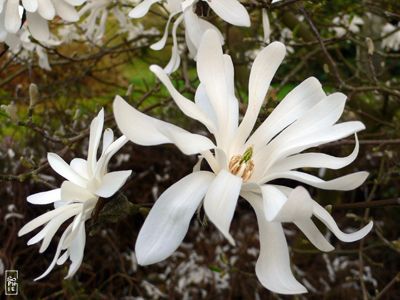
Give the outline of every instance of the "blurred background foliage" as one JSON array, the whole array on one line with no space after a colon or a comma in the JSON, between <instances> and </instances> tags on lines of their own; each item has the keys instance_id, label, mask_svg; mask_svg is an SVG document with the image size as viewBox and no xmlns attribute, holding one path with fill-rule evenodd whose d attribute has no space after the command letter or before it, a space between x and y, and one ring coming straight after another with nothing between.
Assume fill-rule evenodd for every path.
<instances>
[{"instance_id":1,"label":"blurred background foliage","mask_svg":"<svg viewBox=\"0 0 400 300\"><path fill-rule=\"evenodd\" d=\"M349 244L332 241L337 250L325 254L314 249L300 232L290 225L285 226L295 274L309 290L310 294L295 296L274 295L259 284L253 271L259 248L255 215L245 202L239 202L231 231L237 242L237 247L231 247L205 219L202 212L194 219L184 243L172 257L161 263L145 268L137 266L133 251L137 234L149 209L162 191L190 172L196 157L188 158L172 146L142 147L130 143L112 160L111 169L132 169L134 173L119 195L102 203L100 215L89 223L89 234L83 264L73 280L62 280L66 273L65 267L56 269L44 280L36 282L31 281L45 269L53 257L53 248L39 256L36 246L26 247L26 238L17 238L17 231L27 221L44 212L47 208L30 206L25 200L28 195L59 185L62 180L46 164L46 152L57 152L67 161L75 157L85 157L88 140L88 126L101 107L106 108L106 126L115 128L111 104L115 95L119 94L142 111L191 130L204 133L204 127L183 117L164 88L147 68L154 63L163 66L169 61L170 48L157 52L148 47L160 38L166 19L165 11L155 6L147 17L133 22L142 24L144 29L158 28L158 32L140 32L132 37L119 33L116 19L110 13L105 36L100 45L82 40L47 49L52 71L39 69L36 58L20 59L16 54L4 54L0 59L0 202L0 271L17 268L20 272L20 299L359 299L398 299L400 294L400 226L400 50L384 47L383 39L400 33L400 2L396 0L333 0L317 1L285 0L271 5L268 0L243 0L252 17L252 28L237 28L225 23L211 13L207 18L225 34L225 51L231 55L235 65L236 92L241 104L241 112L245 112L249 69L256 54L265 44L260 9L267 8L272 30L270 40L281 40L288 46L288 53L274 79L258 121L262 122L291 89L310 76L318 77L327 93L338 91L345 93L348 98L343 120L362 120L368 128L359 134L361 147L358 160L341 171L311 170L326 179L361 170L371 172L367 182L355 191L337 192L309 189L315 199L330 210L341 228L348 230L358 228L372 218L375 225L373 231L362 241ZM195 67L182 43L182 65L172 76L175 86L192 100L198 83ZM325 145L316 150L344 157L353 150L354 142L350 139ZM28 88L31 83L38 85L39 95L32 100ZM396 29L386 34L384 30L385 24L391 24ZM361 24L353 26L355 18L362 20ZM180 30L179 39L183 41L184 33ZM53 30L63 26L55 22ZM284 181L288 185L295 186L294 182Z\"/></svg>"}]
</instances>

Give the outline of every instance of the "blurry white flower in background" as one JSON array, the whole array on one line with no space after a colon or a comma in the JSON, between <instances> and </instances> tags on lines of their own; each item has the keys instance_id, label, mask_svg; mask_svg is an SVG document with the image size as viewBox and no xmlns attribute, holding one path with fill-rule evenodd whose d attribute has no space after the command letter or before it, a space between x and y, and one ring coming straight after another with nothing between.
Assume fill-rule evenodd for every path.
<instances>
[{"instance_id":1,"label":"blurry white flower in background","mask_svg":"<svg viewBox=\"0 0 400 300\"><path fill-rule=\"evenodd\" d=\"M195 59L197 54L197 50L200 44L201 38L205 31L209 29L213 29L219 32L215 26L201 17L208 15L210 10L214 11L220 18L229 23L236 26L241 26L250 27L250 18L244 6L238 0L184 0L168 0L164 1L160 0L143 0L128 14L132 18L140 18L146 15L154 3L163 3L169 14L164 33L161 39L150 47L154 50L162 50L165 46L168 38L170 22L176 17L175 21L173 22L172 35L173 42L171 58L167 65L164 69L168 74L176 71L180 64L180 57L177 38L177 30L179 25L183 23L185 27L185 34L186 44L191 55ZM221 33L219 34L222 43L223 38Z\"/></svg>"},{"instance_id":2,"label":"blurry white flower in background","mask_svg":"<svg viewBox=\"0 0 400 300\"><path fill-rule=\"evenodd\" d=\"M295 170L303 168L317 168L340 169L355 161L359 148L357 137L355 148L349 156L341 158L315 152L301 153L305 150L350 136L366 127L361 122L353 121L336 124L344 110L346 95L339 93L326 95L317 79L312 77L305 80L288 94L262 124L252 133L259 113L274 75L285 56L285 46L278 42L271 43L259 53L252 66L249 82L249 102L247 110L240 124L238 102L235 96L233 63L228 55L223 55L219 33L209 29L204 35L198 52L197 69L200 84L197 89L194 102L181 95L174 87L164 70L154 64L150 68L165 86L178 106L184 114L202 123L214 137L215 143L204 136L191 133L174 125L148 116L138 111L117 96L114 102L114 114L118 127L132 141L141 145L155 145L173 143L186 155L199 154L199 162L191 173L167 189L154 204L138 236L135 249L139 265L146 265L156 263L167 258L178 248L187 232L191 218L202 203L207 216L231 244L235 243L229 230L239 196L247 200L255 210L259 225L261 250L256 266L257 277L265 287L275 292L285 294L306 293L305 287L296 280L291 271L288 248L281 222L292 222L305 234L312 244L322 251L330 251L334 249L311 219L313 215L324 223L335 236L346 243L362 239L372 229L372 222L360 230L349 234L342 232L330 214L320 205L312 199L306 189L301 186L294 188L268 183L274 180L283 178L297 181L320 189L346 191L354 189L361 185L368 176L368 172L357 172L326 181L316 176ZM200 171L202 160L207 162L211 171Z\"/></svg>"},{"instance_id":3,"label":"blurry white flower in background","mask_svg":"<svg viewBox=\"0 0 400 300\"><path fill-rule=\"evenodd\" d=\"M108 173L107 167L112 156L128 141L124 135L114 141L114 135L112 129L105 129L103 135L104 113L103 108L95 119L91 122L88 155L87 159L75 158L68 164L59 156L54 153L48 153L48 161L53 170L66 179L62 184L60 188L31 195L27 198L28 202L38 205L53 204L55 208L34 219L21 228L18 235L22 236L40 227L44 226L37 234L28 241L28 246L42 241L39 253L44 252L48 247L55 234L63 223L69 219L73 218L72 222L65 229L59 241L54 259L46 271L34 280L38 280L49 274L56 264L60 265L65 263L69 257L71 264L66 278L72 277L76 272L82 263L86 239L85 222L89 219L100 197L108 198L114 195L122 186L130 175L132 171L117 171ZM103 140L101 156L97 160L97 154L102 134Z\"/></svg>"},{"instance_id":4,"label":"blurry white flower in background","mask_svg":"<svg viewBox=\"0 0 400 300\"><path fill-rule=\"evenodd\" d=\"M49 0L45 1L41 0L22 0L22 3L18 0L3 0L0 4L0 41L4 41L6 33L17 34L26 18L26 22L29 30L34 38L40 41L47 41L50 36L49 28L47 22L48 20L52 20L56 15L68 22L75 22L79 20L79 16L74 7L81 5L87 0Z\"/></svg>"},{"instance_id":5,"label":"blurry white flower in background","mask_svg":"<svg viewBox=\"0 0 400 300\"><path fill-rule=\"evenodd\" d=\"M335 17L333 20L333 24L337 25L339 25L332 28L338 38L342 37L349 31L353 33L357 33L360 31L360 27L364 24L364 22L360 17L356 16L345 15L341 17Z\"/></svg>"},{"instance_id":6,"label":"blurry white flower in background","mask_svg":"<svg viewBox=\"0 0 400 300\"><path fill-rule=\"evenodd\" d=\"M397 51L400 49L400 22L397 27L389 23L388 23L383 26L382 31L382 37L384 37L381 44L382 48L390 50Z\"/></svg>"}]
</instances>

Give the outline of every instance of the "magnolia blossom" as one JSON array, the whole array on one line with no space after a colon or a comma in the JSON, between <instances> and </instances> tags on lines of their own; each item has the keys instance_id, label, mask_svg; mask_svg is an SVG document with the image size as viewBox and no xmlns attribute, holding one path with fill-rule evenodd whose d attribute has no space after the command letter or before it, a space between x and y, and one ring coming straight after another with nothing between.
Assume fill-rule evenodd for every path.
<instances>
[{"instance_id":1,"label":"magnolia blossom","mask_svg":"<svg viewBox=\"0 0 400 300\"><path fill-rule=\"evenodd\" d=\"M168 36L169 26L173 18L177 17L173 24L172 33L173 44L172 49L172 54L170 60L164 69L168 74L173 72L180 66L180 58L177 39L177 28L183 21L185 28L185 32L186 44L192 57L196 58L198 48L203 34L206 30L211 29L218 31L222 43L223 39L222 35L214 25L199 17L198 15L206 14L209 9L213 10L221 19L233 25L246 27L250 26L250 17L244 6L237 0L148 0L144 0L129 13L130 18L140 18L147 14L149 10L154 3L162 2L166 4L166 8L170 14L162 38L150 47L154 50L160 50L164 48L166 44Z\"/></svg>"},{"instance_id":2,"label":"magnolia blossom","mask_svg":"<svg viewBox=\"0 0 400 300\"><path fill-rule=\"evenodd\" d=\"M383 26L382 31L382 36L384 37L381 44L383 49L389 49L394 51L398 51L400 48L400 22L397 27L389 23L388 23Z\"/></svg>"},{"instance_id":3,"label":"magnolia blossom","mask_svg":"<svg viewBox=\"0 0 400 300\"><path fill-rule=\"evenodd\" d=\"M200 160L193 172L170 187L157 200L146 219L136 242L136 253L139 264L146 265L156 263L168 257L178 248L186 234L191 218L202 203L209 219L233 245L234 241L229 230L239 196L247 200L255 210L259 225L261 250L256 266L256 274L265 287L277 293L292 294L307 292L305 287L297 281L291 272L288 249L281 222L294 222L317 248L323 251L332 251L333 247L310 218L314 216L320 220L342 241L351 242L362 238L372 229L372 222L355 233L345 233L340 230L332 217L323 207L313 200L304 187L291 188L269 182L279 178L290 179L322 189L346 191L360 186L368 176L368 172L358 172L327 181L295 169L302 168L318 168L339 169L351 163L357 156L359 147L357 139L353 152L347 157L337 157L315 152L300 153L307 149L352 135L365 128L361 122L353 121L336 124L344 109L346 95L339 93L326 95L317 79L311 77L292 90L262 124L251 134L271 81L285 54L285 46L279 42L273 42L259 53L252 67L249 82L249 102L247 110L239 126L239 111L234 89L234 71L231 57L223 54L218 34L211 30L205 33L198 52L197 69L200 82L193 102L182 95L175 89L165 72L160 67L152 65L151 69L165 86L178 106L184 114L201 122L214 137L215 143L207 137L189 132L172 124L147 116L129 105L118 95L114 102L114 113L119 129L132 141L141 145L153 145L173 143L185 154L200 154ZM200 171L200 164L204 158L212 171Z\"/></svg>"},{"instance_id":4,"label":"magnolia blossom","mask_svg":"<svg viewBox=\"0 0 400 300\"><path fill-rule=\"evenodd\" d=\"M0 3L0 41L4 41L6 33L15 34L20 30L22 25L24 12L26 15L26 20L30 31L35 39L42 41L46 41L50 35L47 21L52 19L57 15L64 20L70 22L78 21L79 17L77 12L74 7L82 4L87 0L6 0L2 0Z\"/></svg>"},{"instance_id":5,"label":"magnolia blossom","mask_svg":"<svg viewBox=\"0 0 400 300\"><path fill-rule=\"evenodd\" d=\"M87 159L75 158L68 164L59 156L54 153L48 153L48 161L53 170L66 179L62 184L60 188L31 195L27 198L28 202L38 205L54 204L54 209L45 213L29 222L19 231L18 235L22 236L42 226L44 227L33 237L28 242L28 246L42 241L39 253L45 252L61 225L67 220L72 219L64 231L59 241L54 259L46 271L35 280L43 278L53 269L56 264L60 265L65 263L68 258L71 262L66 278L72 277L76 272L82 263L86 238L85 223L90 217L100 197L109 198L117 192L130 176L131 171L123 171L107 172L107 167L111 158L128 140L124 135L114 141L113 131L109 129L104 130L101 156L97 160L97 154L103 130L104 113L102 109L97 117L93 119L90 128L90 135Z\"/></svg>"},{"instance_id":6,"label":"magnolia blossom","mask_svg":"<svg viewBox=\"0 0 400 300\"><path fill-rule=\"evenodd\" d=\"M335 32L337 37L342 37L347 33L345 32L349 31L353 33L358 33L360 30L360 26L364 25L364 21L360 17L356 16L345 15L341 17L335 17L333 20L333 24L337 25L341 25L339 26L334 26L333 29Z\"/></svg>"}]
</instances>

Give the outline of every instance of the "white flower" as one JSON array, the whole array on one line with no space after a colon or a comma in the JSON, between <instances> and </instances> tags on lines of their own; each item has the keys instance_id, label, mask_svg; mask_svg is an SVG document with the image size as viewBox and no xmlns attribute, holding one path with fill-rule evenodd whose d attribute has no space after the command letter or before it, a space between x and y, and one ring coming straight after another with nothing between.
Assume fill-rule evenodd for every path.
<instances>
[{"instance_id":1,"label":"white flower","mask_svg":"<svg viewBox=\"0 0 400 300\"><path fill-rule=\"evenodd\" d=\"M323 236L311 219L313 215L319 219L342 241L349 242L361 239L371 230L372 222L359 231L348 234L340 231L331 215L321 206L311 198L303 187L292 188L268 183L274 179L283 178L295 180L322 189L347 191L360 186L368 176L368 172L358 172L328 181L306 173L293 170L305 167L338 169L350 164L357 156L359 148L357 138L355 149L349 156L342 158L319 153L300 153L307 149L346 137L364 129L364 125L357 121L336 124L344 109L346 96L340 93L326 95L317 79L311 77L291 91L255 132L251 134L271 81L285 54L285 46L279 42L273 42L259 53L252 67L249 82L249 104L240 126L238 103L234 93L234 69L230 57L223 54L218 34L211 30L205 33L198 52L197 70L200 81L193 103L177 91L164 71L158 65L150 68L164 84L179 107L186 115L203 123L214 136L216 145L206 137L191 133L174 125L149 117L130 106L121 98L117 96L114 102L114 113L119 129L132 141L141 145L153 145L173 143L185 154L201 153L201 158L206 160L213 172L201 171L198 164L193 172L170 187L161 195L152 208L139 234L135 249L139 265L146 265L158 262L168 257L178 248L186 233L191 219L198 207L203 203L207 216L230 242L234 244L229 228L239 196L247 200L255 210L259 225L261 250L256 266L257 277L265 287L275 292L286 294L302 293L307 291L294 277L290 268L288 248L281 222L294 222L316 247L323 251L330 251L334 248Z\"/></svg>"},{"instance_id":2,"label":"white flower","mask_svg":"<svg viewBox=\"0 0 400 300\"><path fill-rule=\"evenodd\" d=\"M34 38L41 41L46 41L50 36L47 20L51 20L57 15L62 19L69 22L73 22L78 21L79 17L77 12L74 7L81 5L87 0L23 0L20 5L20 0L2 0L0 3L0 41L4 41L3 36L8 33L15 34L19 31L22 25L24 10L26 14L26 19L29 30Z\"/></svg>"},{"instance_id":3,"label":"white flower","mask_svg":"<svg viewBox=\"0 0 400 300\"><path fill-rule=\"evenodd\" d=\"M360 17L356 16L345 15L341 17L335 17L332 22L336 25L341 25L339 26L334 26L333 29L335 31L336 35L338 38L342 37L349 31L353 33L358 33L360 30L360 26L364 25L364 21Z\"/></svg>"},{"instance_id":4,"label":"white flower","mask_svg":"<svg viewBox=\"0 0 400 300\"><path fill-rule=\"evenodd\" d=\"M185 32L186 44L192 57L196 58L198 48L203 34L206 30L211 29L218 30L214 25L199 17L195 12L196 9L205 10L212 9L220 18L229 23L236 26L241 26L250 27L250 17L244 6L237 0L148 0L144 0L134 8L128 15L132 18L140 18L147 14L153 4L161 2L165 3L166 7L170 14L162 38L150 47L154 50L160 50L164 48L168 37L169 26L173 18L177 16L172 29L172 35L173 41L172 54L170 60L164 69L168 74L176 71L180 64L180 58L177 40L177 28L183 21L185 28ZM219 33L221 41L223 41L222 33Z\"/></svg>"},{"instance_id":5,"label":"white flower","mask_svg":"<svg viewBox=\"0 0 400 300\"><path fill-rule=\"evenodd\" d=\"M28 202L38 205L54 203L54 209L34 219L28 223L19 231L18 235L22 236L40 227L44 226L35 236L28 241L28 246L42 241L39 253L44 252L48 247L52 239L62 224L69 219L74 218L63 233L59 241L54 259L46 271L34 280L38 280L49 274L56 264L60 265L65 263L68 258L72 261L66 278L72 277L81 265L83 257L86 238L85 223L90 217L100 197L108 198L115 194L126 181L132 171L118 171L107 173L107 168L110 158L128 141L124 135L114 141L113 130L105 129L103 136L102 154L97 161L97 154L103 130L104 114L103 108L98 115L91 123L88 153L87 160L76 158L68 164L59 156L54 153L48 153L48 161L53 170L66 179L62 184L60 188L31 195L27 198Z\"/></svg>"},{"instance_id":6,"label":"white flower","mask_svg":"<svg viewBox=\"0 0 400 300\"><path fill-rule=\"evenodd\" d=\"M394 51L398 51L400 48L400 28L393 25L389 23L388 23L383 26L382 31L382 36L387 36L385 37L384 37L381 44L383 49L389 49ZM388 36L389 33L393 33L389 35Z\"/></svg>"}]
</instances>

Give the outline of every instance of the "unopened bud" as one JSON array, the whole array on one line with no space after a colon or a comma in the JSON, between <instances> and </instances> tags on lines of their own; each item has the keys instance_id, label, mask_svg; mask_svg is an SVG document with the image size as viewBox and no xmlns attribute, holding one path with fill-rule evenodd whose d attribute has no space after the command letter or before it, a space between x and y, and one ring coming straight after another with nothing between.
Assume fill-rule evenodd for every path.
<instances>
[{"instance_id":1,"label":"unopened bud","mask_svg":"<svg viewBox=\"0 0 400 300\"><path fill-rule=\"evenodd\" d=\"M30 106L32 108L38 103L39 99L39 91L37 85L33 83L31 83L29 87Z\"/></svg>"},{"instance_id":2,"label":"unopened bud","mask_svg":"<svg viewBox=\"0 0 400 300\"><path fill-rule=\"evenodd\" d=\"M365 40L367 46L368 54L369 55L373 55L375 48L374 44L371 38L369 37L368 36Z\"/></svg>"}]
</instances>

